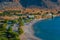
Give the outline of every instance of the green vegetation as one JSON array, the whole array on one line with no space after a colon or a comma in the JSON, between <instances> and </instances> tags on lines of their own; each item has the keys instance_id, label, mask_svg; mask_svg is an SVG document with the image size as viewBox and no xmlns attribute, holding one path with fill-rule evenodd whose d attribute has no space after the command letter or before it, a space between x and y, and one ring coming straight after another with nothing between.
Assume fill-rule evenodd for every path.
<instances>
[{"instance_id":1,"label":"green vegetation","mask_svg":"<svg viewBox=\"0 0 60 40\"><path fill-rule=\"evenodd\" d=\"M4 24L0 26L0 40L17 40L21 39L17 37L19 37L17 32L13 32L12 29L12 27L10 27L7 31L6 26L6 24Z\"/></svg>"},{"instance_id":2,"label":"green vegetation","mask_svg":"<svg viewBox=\"0 0 60 40\"><path fill-rule=\"evenodd\" d=\"M24 26L24 22L22 18L20 16L18 20L19 21L19 25L22 26Z\"/></svg>"},{"instance_id":3,"label":"green vegetation","mask_svg":"<svg viewBox=\"0 0 60 40\"><path fill-rule=\"evenodd\" d=\"M18 28L18 33L21 35L23 32L22 28Z\"/></svg>"},{"instance_id":4,"label":"green vegetation","mask_svg":"<svg viewBox=\"0 0 60 40\"><path fill-rule=\"evenodd\" d=\"M20 35L24 32L23 31L20 27L21 26L23 25L22 21L23 23L22 19L19 18L19 21L17 20L5 20L4 19L3 24L0 25L0 40L20 40L19 35ZM14 32L12 27L14 27L12 26L16 23L18 23L18 21L20 26L19 27L17 32ZM8 22L12 22L12 24L7 30L7 25L9 25Z\"/></svg>"},{"instance_id":5,"label":"green vegetation","mask_svg":"<svg viewBox=\"0 0 60 40\"><path fill-rule=\"evenodd\" d=\"M14 10L14 11L4 11L3 13L0 13L0 16L13 16L14 15L14 16L18 16L20 18L14 19L14 20L4 20L4 21L0 21L0 23L4 23L0 25L0 40L20 40L19 35L21 35L24 32L21 27L24 26L24 23L28 23L28 22L31 22L34 19L34 17L33 18L32 17L29 17L29 15L31 16L33 15L34 16L36 15L42 16L42 18L45 18L47 14L48 15L50 13L46 12L46 13L42 14L38 12L38 13L32 13L30 14L28 12L24 14L17 14L17 13L21 13L20 9L19 11L16 11ZM12 28L14 24L18 24L19 27L18 27L18 31L13 31L13 28ZM52 15L52 19L54 14L53 12L51 12ZM8 25L10 24L11 26L7 28ZM23 18L22 16L26 16L26 17ZM60 11L58 13L60 13ZM28 14L28 15L27 15ZM28 17L27 16L28 16ZM12 18L13 18L13 17Z\"/></svg>"},{"instance_id":6,"label":"green vegetation","mask_svg":"<svg viewBox=\"0 0 60 40\"><path fill-rule=\"evenodd\" d=\"M4 17L5 15L9 15L11 13L7 11L4 11L3 13Z\"/></svg>"},{"instance_id":7,"label":"green vegetation","mask_svg":"<svg viewBox=\"0 0 60 40\"><path fill-rule=\"evenodd\" d=\"M15 13L20 13L22 11L20 10L12 10L14 11L10 11L8 12Z\"/></svg>"},{"instance_id":8,"label":"green vegetation","mask_svg":"<svg viewBox=\"0 0 60 40\"><path fill-rule=\"evenodd\" d=\"M25 22L27 23L32 21L34 19L26 19Z\"/></svg>"}]
</instances>

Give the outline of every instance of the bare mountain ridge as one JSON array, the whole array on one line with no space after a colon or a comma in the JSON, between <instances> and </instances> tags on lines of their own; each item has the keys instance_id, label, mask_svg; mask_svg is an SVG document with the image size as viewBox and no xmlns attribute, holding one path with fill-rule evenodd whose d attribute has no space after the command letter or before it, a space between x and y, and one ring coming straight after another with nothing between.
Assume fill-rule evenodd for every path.
<instances>
[{"instance_id":1,"label":"bare mountain ridge","mask_svg":"<svg viewBox=\"0 0 60 40\"><path fill-rule=\"evenodd\" d=\"M12 9L11 8L15 9L16 7L16 9L19 8L24 8L22 7L27 8L43 8L41 9L45 8L50 9L55 9L53 8L58 9L60 9L60 0L0 0L0 10L3 10L1 9L5 10L6 8L10 9L8 8Z\"/></svg>"}]
</instances>

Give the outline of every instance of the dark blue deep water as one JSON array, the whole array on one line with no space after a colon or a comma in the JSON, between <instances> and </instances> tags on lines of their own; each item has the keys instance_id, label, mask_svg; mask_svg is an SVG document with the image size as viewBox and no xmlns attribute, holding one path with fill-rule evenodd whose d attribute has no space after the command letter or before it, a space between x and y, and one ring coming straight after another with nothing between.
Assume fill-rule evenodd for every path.
<instances>
[{"instance_id":1,"label":"dark blue deep water","mask_svg":"<svg viewBox=\"0 0 60 40\"><path fill-rule=\"evenodd\" d=\"M60 40L60 17L56 17L52 19L48 19L40 21L39 21L33 25L33 29L35 33L34 34L35 36L42 39L43 40Z\"/></svg>"}]
</instances>

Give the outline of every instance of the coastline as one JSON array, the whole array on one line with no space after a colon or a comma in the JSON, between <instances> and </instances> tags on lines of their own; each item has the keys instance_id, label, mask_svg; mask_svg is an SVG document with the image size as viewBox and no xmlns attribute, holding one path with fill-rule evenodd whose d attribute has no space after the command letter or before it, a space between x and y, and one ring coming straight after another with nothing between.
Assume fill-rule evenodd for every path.
<instances>
[{"instance_id":1,"label":"coastline","mask_svg":"<svg viewBox=\"0 0 60 40\"><path fill-rule=\"evenodd\" d=\"M22 28L24 32L21 36L20 34L20 39L23 40L41 40L41 39L36 37L35 35L34 37L34 32L32 28L33 26L32 25L41 20L44 20L42 19L34 19L34 20L27 24L22 27Z\"/></svg>"},{"instance_id":2,"label":"coastline","mask_svg":"<svg viewBox=\"0 0 60 40\"><path fill-rule=\"evenodd\" d=\"M23 40L43 40L39 38L34 35L33 25L37 22L43 20L45 20L45 18L41 18L39 19L35 19L28 23L23 26L22 28L24 32L21 36L20 34L20 39ZM56 17L55 15L54 17Z\"/></svg>"}]
</instances>

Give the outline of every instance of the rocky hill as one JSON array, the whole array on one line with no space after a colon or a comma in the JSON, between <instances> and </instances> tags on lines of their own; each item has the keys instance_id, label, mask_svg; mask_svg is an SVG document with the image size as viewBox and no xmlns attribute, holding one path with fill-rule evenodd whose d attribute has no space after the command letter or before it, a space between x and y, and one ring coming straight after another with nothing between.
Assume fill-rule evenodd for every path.
<instances>
[{"instance_id":1,"label":"rocky hill","mask_svg":"<svg viewBox=\"0 0 60 40\"><path fill-rule=\"evenodd\" d=\"M2 10L8 9L6 10L11 9L20 9L24 7L25 8L43 8L41 9L45 8L50 9L54 9L55 8L56 9L60 9L60 0L0 0L0 10L4 9Z\"/></svg>"},{"instance_id":2,"label":"rocky hill","mask_svg":"<svg viewBox=\"0 0 60 40\"><path fill-rule=\"evenodd\" d=\"M0 10L21 10L23 8L21 4L20 5L19 1L15 0L0 0Z\"/></svg>"},{"instance_id":3,"label":"rocky hill","mask_svg":"<svg viewBox=\"0 0 60 40\"><path fill-rule=\"evenodd\" d=\"M59 8L60 6L60 0L29 0L31 1L27 0L20 0L20 2L23 6L24 7L31 7L31 5L37 6L43 8L51 8L49 9L54 8Z\"/></svg>"}]
</instances>

